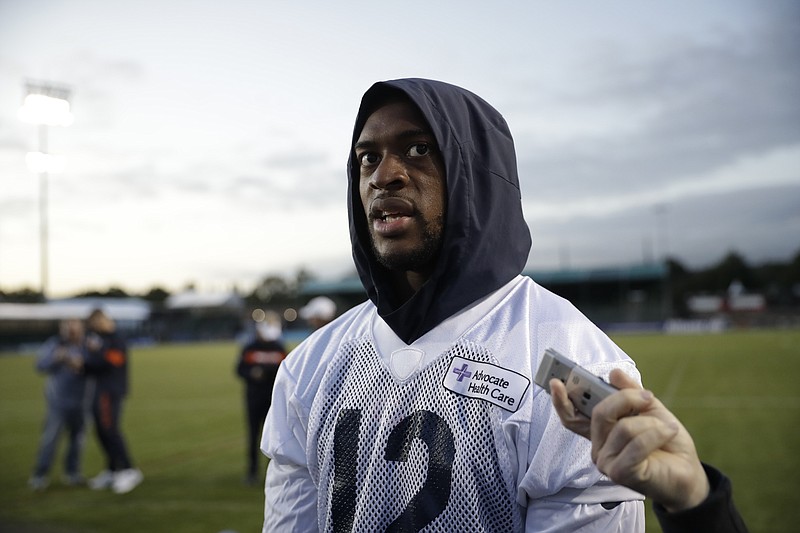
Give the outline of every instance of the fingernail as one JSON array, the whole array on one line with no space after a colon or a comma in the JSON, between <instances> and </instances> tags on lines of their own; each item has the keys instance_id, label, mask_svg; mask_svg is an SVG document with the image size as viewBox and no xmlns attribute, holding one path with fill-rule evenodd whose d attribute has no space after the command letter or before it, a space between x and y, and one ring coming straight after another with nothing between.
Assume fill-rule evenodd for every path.
<instances>
[{"instance_id":1,"label":"fingernail","mask_svg":"<svg viewBox=\"0 0 800 533\"><path fill-rule=\"evenodd\" d=\"M651 391L647 390L643 390L642 389L641 394L642 399L648 401L652 399L653 398L653 394Z\"/></svg>"}]
</instances>

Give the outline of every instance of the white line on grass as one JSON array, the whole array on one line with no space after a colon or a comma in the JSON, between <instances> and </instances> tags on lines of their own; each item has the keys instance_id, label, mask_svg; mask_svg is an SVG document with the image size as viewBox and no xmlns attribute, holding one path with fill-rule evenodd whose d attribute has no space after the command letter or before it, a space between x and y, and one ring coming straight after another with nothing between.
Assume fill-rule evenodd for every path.
<instances>
[{"instance_id":1,"label":"white line on grass","mask_svg":"<svg viewBox=\"0 0 800 533\"><path fill-rule=\"evenodd\" d=\"M661 398L662 403L669 408L674 402L678 389L682 383L685 372L688 366L688 359L682 358L674 369L670 378L670 380Z\"/></svg>"}]
</instances>

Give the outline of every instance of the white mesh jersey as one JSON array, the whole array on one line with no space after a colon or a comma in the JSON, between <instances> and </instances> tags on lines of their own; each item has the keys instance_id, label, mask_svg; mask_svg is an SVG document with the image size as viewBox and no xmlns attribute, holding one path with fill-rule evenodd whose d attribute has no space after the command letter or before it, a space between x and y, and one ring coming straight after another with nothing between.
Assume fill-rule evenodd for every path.
<instances>
[{"instance_id":1,"label":"white mesh jersey","mask_svg":"<svg viewBox=\"0 0 800 533\"><path fill-rule=\"evenodd\" d=\"M447 532L496 531L643 531L643 508L640 495L609 482L590 462L590 442L564 429L551 407L549 395L532 382L542 352L551 346L604 377L616 366L639 378L633 362L595 326L567 302L521 276L478 303L441 324L410 346L400 341L378 316L370 302L355 308L302 343L281 365L263 435L262 449L271 459L267 477L264 531L403 531Z\"/></svg>"}]
</instances>

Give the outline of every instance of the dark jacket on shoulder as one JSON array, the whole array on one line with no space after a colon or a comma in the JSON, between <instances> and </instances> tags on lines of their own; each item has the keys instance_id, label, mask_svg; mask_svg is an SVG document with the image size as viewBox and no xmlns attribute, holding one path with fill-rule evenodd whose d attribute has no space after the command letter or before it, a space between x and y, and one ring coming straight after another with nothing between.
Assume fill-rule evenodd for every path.
<instances>
[{"instance_id":1,"label":"dark jacket on shoulder","mask_svg":"<svg viewBox=\"0 0 800 533\"><path fill-rule=\"evenodd\" d=\"M675 513L668 513L664 507L655 502L653 508L664 533L748 533L747 528L733 502L731 481L721 472L710 466L703 464L710 483L710 492L705 501L696 507Z\"/></svg>"}]
</instances>

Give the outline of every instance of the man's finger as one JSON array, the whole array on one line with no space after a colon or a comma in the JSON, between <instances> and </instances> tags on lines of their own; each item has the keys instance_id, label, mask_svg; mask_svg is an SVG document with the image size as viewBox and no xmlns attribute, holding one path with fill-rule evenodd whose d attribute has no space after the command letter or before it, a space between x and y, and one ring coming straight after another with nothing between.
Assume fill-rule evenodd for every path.
<instances>
[{"instance_id":1,"label":"man's finger","mask_svg":"<svg viewBox=\"0 0 800 533\"><path fill-rule=\"evenodd\" d=\"M614 427L620 419L634 415L646 410L654 399L652 393L641 389L627 388L613 394L598 403L593 410L592 417L590 437L597 445L602 446L606 439L608 434Z\"/></svg>"},{"instance_id":2,"label":"man's finger","mask_svg":"<svg viewBox=\"0 0 800 533\"><path fill-rule=\"evenodd\" d=\"M609 382L617 388L622 389L633 388L640 389L642 388L636 380L631 377L621 369L616 368L611 370L609 377Z\"/></svg>"},{"instance_id":3,"label":"man's finger","mask_svg":"<svg viewBox=\"0 0 800 533\"><path fill-rule=\"evenodd\" d=\"M559 380L554 378L549 381L551 393L552 402L556 411L563 425L568 429L584 437L589 438L591 421L586 417L577 411L569 398L564 384Z\"/></svg>"},{"instance_id":4,"label":"man's finger","mask_svg":"<svg viewBox=\"0 0 800 533\"><path fill-rule=\"evenodd\" d=\"M601 470L606 469L612 472L618 472L635 469L638 464L646 460L652 453L666 445L678 432L677 425L668 423L656 418L647 416L631 417L620 420L608 435L602 448L592 451L593 459Z\"/></svg>"}]
</instances>

